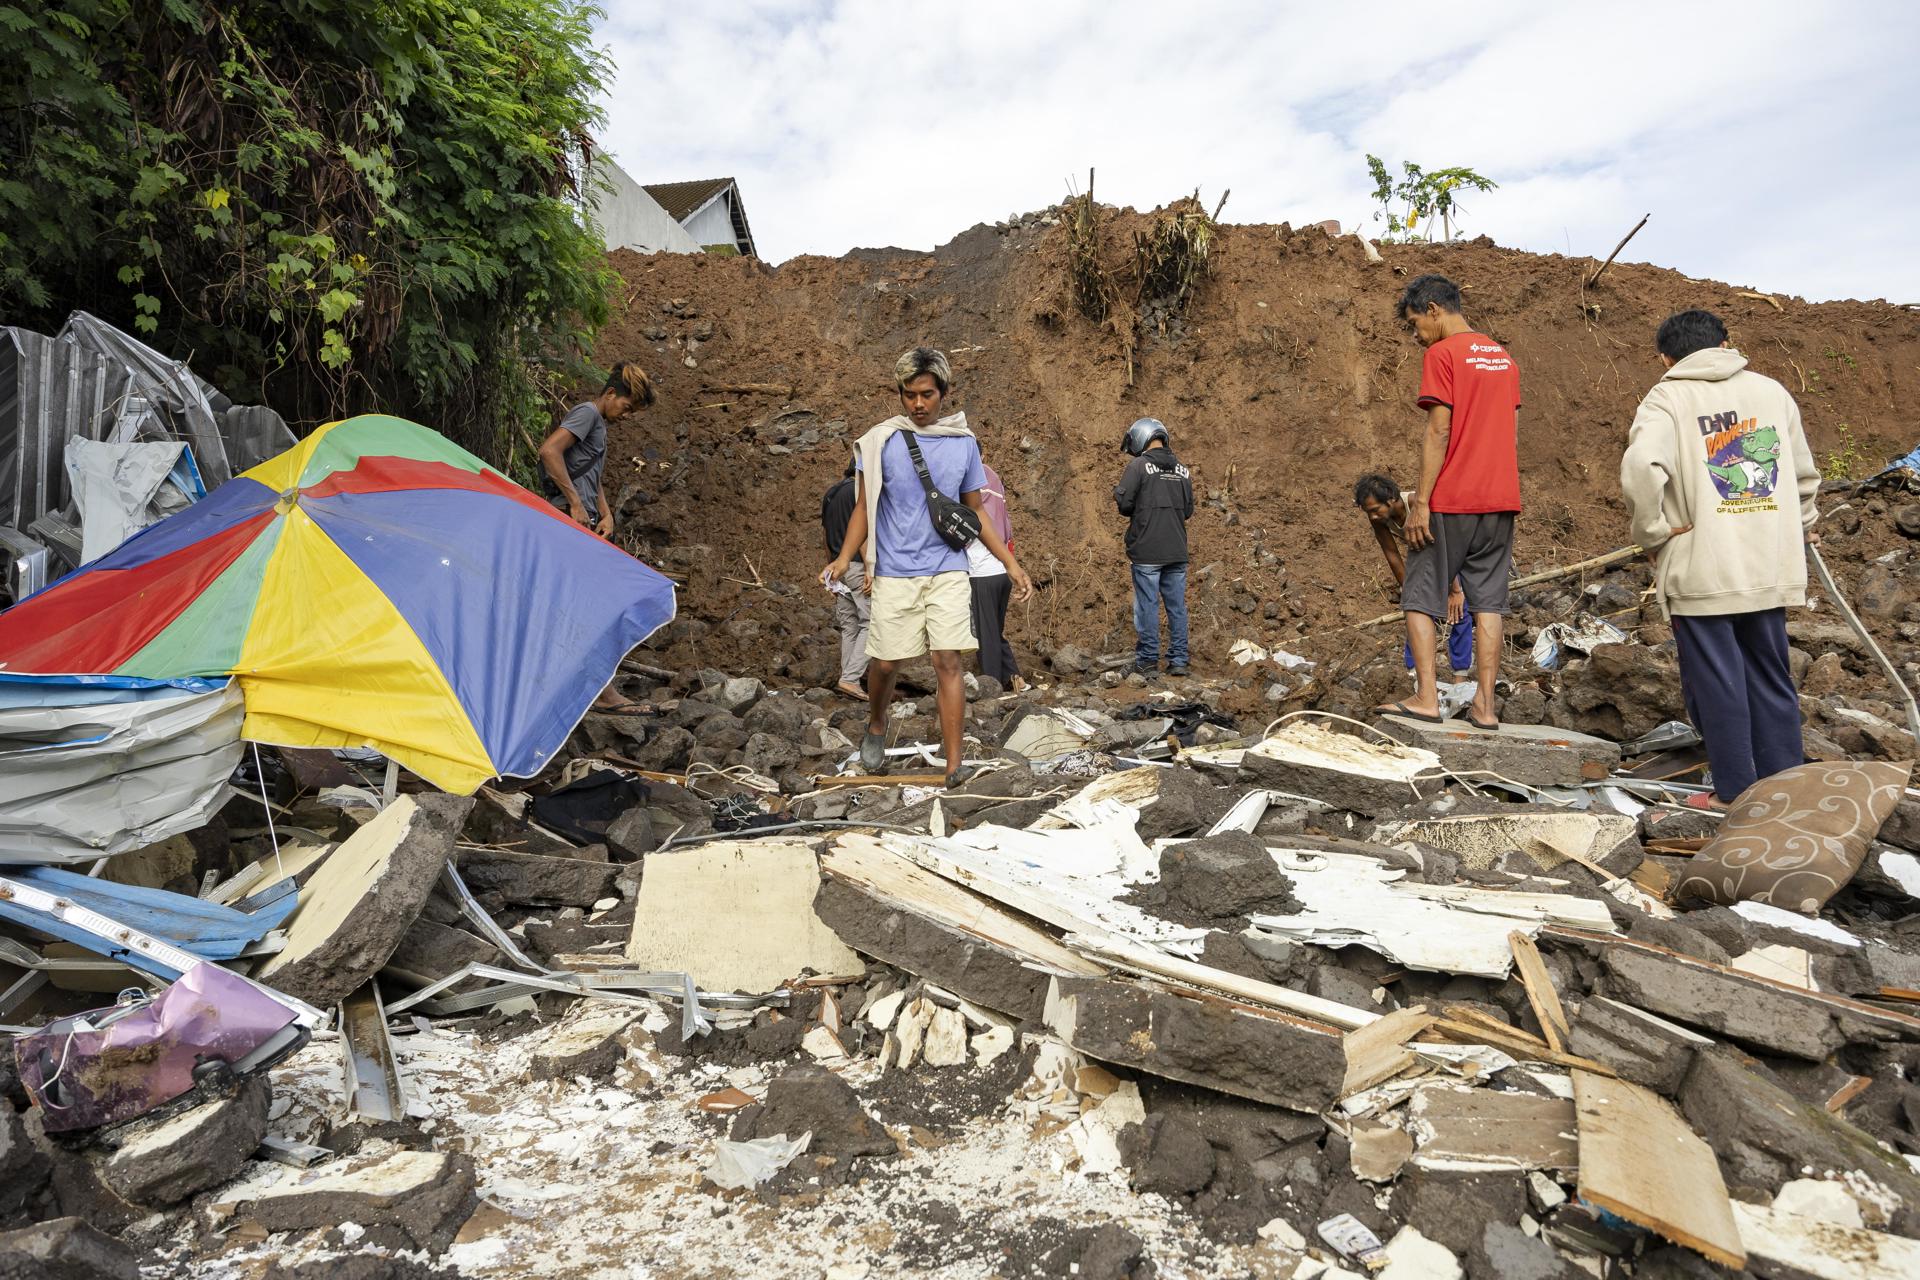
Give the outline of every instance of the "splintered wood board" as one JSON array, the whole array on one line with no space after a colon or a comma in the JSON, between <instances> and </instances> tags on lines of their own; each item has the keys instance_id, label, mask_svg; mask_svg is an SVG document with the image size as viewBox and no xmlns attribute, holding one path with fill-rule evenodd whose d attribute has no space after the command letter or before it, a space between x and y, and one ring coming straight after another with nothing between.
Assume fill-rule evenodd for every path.
<instances>
[{"instance_id":1,"label":"splintered wood board","mask_svg":"<svg viewBox=\"0 0 1920 1280\"><path fill-rule=\"evenodd\" d=\"M1408 1125L1419 1145L1412 1163L1425 1169L1467 1171L1543 1169L1561 1171L1575 1169L1580 1161L1576 1138L1575 1105L1567 1099L1485 1089L1463 1089L1444 1084L1418 1088L1410 1105Z\"/></svg>"},{"instance_id":2,"label":"splintered wood board","mask_svg":"<svg viewBox=\"0 0 1920 1280\"><path fill-rule=\"evenodd\" d=\"M862 974L865 964L815 915L812 905L819 886L820 868L810 845L804 841L764 839L753 841L719 841L680 851L651 854L646 860L628 952L629 958L642 969L689 972L700 989L719 992L767 993L808 971L826 974Z\"/></svg>"},{"instance_id":3,"label":"splintered wood board","mask_svg":"<svg viewBox=\"0 0 1920 1280\"><path fill-rule=\"evenodd\" d=\"M1650 1091L1623 1080L1576 1070L1573 1074L1579 1133L1578 1192L1585 1199L1731 1269L1745 1268L1746 1253L1714 1152L1665 1100Z\"/></svg>"}]
</instances>

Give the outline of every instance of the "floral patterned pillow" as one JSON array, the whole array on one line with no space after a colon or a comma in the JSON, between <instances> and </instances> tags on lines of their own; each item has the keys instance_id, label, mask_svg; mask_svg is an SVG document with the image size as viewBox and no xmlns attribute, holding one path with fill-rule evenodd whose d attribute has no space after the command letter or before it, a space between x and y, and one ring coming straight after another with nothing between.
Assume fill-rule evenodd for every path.
<instances>
[{"instance_id":1,"label":"floral patterned pillow","mask_svg":"<svg viewBox=\"0 0 1920 1280\"><path fill-rule=\"evenodd\" d=\"M1813 915L1855 875L1870 843L1904 794L1914 763L1840 762L1803 764L1756 782L1735 800L1717 835L1693 858L1674 892L1675 901L1700 900L1726 905L1749 899Z\"/></svg>"}]
</instances>

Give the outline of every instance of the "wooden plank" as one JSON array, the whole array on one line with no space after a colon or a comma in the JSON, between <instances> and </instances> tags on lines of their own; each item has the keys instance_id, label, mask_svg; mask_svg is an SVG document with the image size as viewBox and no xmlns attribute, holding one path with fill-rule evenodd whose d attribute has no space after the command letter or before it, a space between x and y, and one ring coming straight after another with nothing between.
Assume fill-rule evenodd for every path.
<instances>
[{"instance_id":1,"label":"wooden plank","mask_svg":"<svg viewBox=\"0 0 1920 1280\"><path fill-rule=\"evenodd\" d=\"M1414 1063L1414 1055L1404 1047L1411 1040L1428 1030L1436 1019L1422 1006L1411 1006L1380 1017L1368 1025L1348 1032L1345 1037L1347 1072L1342 1091L1342 1097L1351 1096L1398 1075Z\"/></svg>"},{"instance_id":2,"label":"wooden plank","mask_svg":"<svg viewBox=\"0 0 1920 1280\"><path fill-rule=\"evenodd\" d=\"M1645 1227L1724 1266L1735 1269L1745 1268L1746 1254L1714 1152L1662 1097L1628 1082L1576 1070L1574 1083L1579 1135L1578 1193L1587 1201Z\"/></svg>"},{"instance_id":3,"label":"wooden plank","mask_svg":"<svg viewBox=\"0 0 1920 1280\"><path fill-rule=\"evenodd\" d=\"M1542 1170L1570 1171L1579 1167L1574 1104L1568 1099L1486 1089L1465 1089L1450 1085L1423 1085L1415 1092L1409 1108L1409 1126L1419 1141L1413 1160L1415 1167L1446 1171Z\"/></svg>"},{"instance_id":4,"label":"wooden plank","mask_svg":"<svg viewBox=\"0 0 1920 1280\"><path fill-rule=\"evenodd\" d=\"M1496 1030L1494 1026L1477 1022L1470 1023L1443 1016L1434 1022L1432 1029L1457 1043L1486 1045L1518 1058L1588 1071L1596 1075L1611 1076L1615 1072L1605 1064L1572 1054L1553 1050L1543 1042L1515 1028Z\"/></svg>"},{"instance_id":5,"label":"wooden plank","mask_svg":"<svg viewBox=\"0 0 1920 1280\"><path fill-rule=\"evenodd\" d=\"M1850 1076L1847 1081L1828 1098L1823 1107L1830 1114L1840 1114L1848 1104L1873 1084L1871 1077L1861 1076Z\"/></svg>"},{"instance_id":6,"label":"wooden plank","mask_svg":"<svg viewBox=\"0 0 1920 1280\"><path fill-rule=\"evenodd\" d=\"M1509 943L1515 959L1517 969L1532 1008L1543 1029L1547 1045L1556 1052L1564 1052L1570 1033L1567 1018L1549 973L1534 941L1523 932L1516 931L1509 933Z\"/></svg>"}]
</instances>

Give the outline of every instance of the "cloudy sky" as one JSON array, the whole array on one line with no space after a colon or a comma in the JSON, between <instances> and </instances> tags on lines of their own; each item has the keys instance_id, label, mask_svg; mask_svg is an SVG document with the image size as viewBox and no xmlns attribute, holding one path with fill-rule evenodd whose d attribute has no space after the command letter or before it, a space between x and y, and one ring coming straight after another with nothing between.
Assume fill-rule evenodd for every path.
<instances>
[{"instance_id":1,"label":"cloudy sky","mask_svg":"<svg viewBox=\"0 0 1920 1280\"><path fill-rule=\"evenodd\" d=\"M702 5L609 0L601 33L616 65L604 144L640 182L736 176L761 254L770 260L883 245L928 249L974 224L1057 202L1095 166L1099 199L1147 209L1199 186L1209 205L1230 187L1227 222L1366 222L1372 214L1364 155L1476 169L1501 187L1466 200L1465 231L1528 250L1603 256L1644 212L1653 217L1621 257L1817 300L1848 296L1920 303L1920 205L1919 4L1870 0L1547 4L1490 0L1446 4L1068 0L923 4L913 0L723 0Z\"/></svg>"}]
</instances>

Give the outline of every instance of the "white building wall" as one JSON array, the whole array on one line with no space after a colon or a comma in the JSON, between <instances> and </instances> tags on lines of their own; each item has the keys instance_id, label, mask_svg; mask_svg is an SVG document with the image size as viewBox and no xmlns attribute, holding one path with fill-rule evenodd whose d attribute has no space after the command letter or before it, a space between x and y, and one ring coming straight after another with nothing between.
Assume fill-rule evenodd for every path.
<instances>
[{"instance_id":1,"label":"white building wall","mask_svg":"<svg viewBox=\"0 0 1920 1280\"><path fill-rule=\"evenodd\" d=\"M696 244L703 246L722 244L732 245L737 244L736 234L733 227L729 197L723 194L719 199L714 200L688 220L684 227Z\"/></svg>"},{"instance_id":2,"label":"white building wall","mask_svg":"<svg viewBox=\"0 0 1920 1280\"><path fill-rule=\"evenodd\" d=\"M594 213L608 251L625 247L640 252L667 251L685 253L701 252L703 244L682 227L633 179L612 160L601 157L596 166L611 185L611 190L597 192Z\"/></svg>"}]
</instances>

